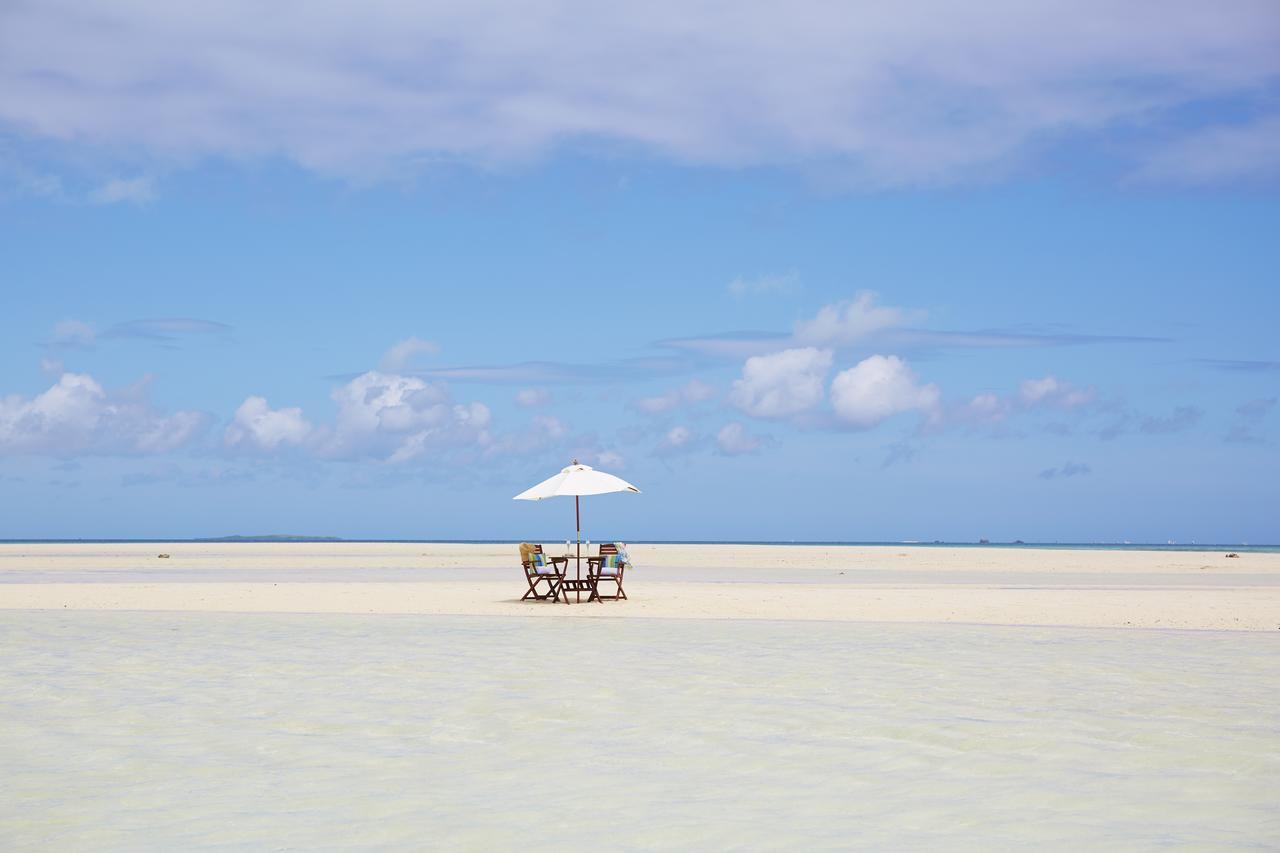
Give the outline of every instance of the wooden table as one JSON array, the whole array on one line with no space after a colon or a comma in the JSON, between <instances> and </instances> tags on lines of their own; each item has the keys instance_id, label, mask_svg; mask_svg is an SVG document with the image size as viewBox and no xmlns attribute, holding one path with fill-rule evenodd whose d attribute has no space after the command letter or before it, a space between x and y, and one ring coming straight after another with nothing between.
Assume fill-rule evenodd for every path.
<instances>
[{"instance_id":1,"label":"wooden table","mask_svg":"<svg viewBox=\"0 0 1280 853\"><path fill-rule=\"evenodd\" d=\"M567 576L558 584L558 589L565 593L565 601L569 604L568 593L573 592L577 594L577 601L581 603L581 592L595 593L595 583L590 578L590 563L591 557L584 557L569 553L563 558L555 558L576 561L576 577L570 580ZM581 573L582 563L585 559L588 563L588 578L583 579Z\"/></svg>"},{"instance_id":2,"label":"wooden table","mask_svg":"<svg viewBox=\"0 0 1280 853\"><path fill-rule=\"evenodd\" d=\"M574 592L578 594L578 602L582 601L580 597L581 592L595 593L595 585L593 581L589 579L570 579L566 578L558 584L558 589L565 594L566 602L568 604L568 592Z\"/></svg>"}]
</instances>

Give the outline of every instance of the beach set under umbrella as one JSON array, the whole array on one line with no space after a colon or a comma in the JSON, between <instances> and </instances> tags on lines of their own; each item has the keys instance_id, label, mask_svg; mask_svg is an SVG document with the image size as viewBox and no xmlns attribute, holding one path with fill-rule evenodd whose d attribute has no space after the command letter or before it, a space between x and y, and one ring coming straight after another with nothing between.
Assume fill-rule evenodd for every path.
<instances>
[{"instance_id":1,"label":"beach set under umbrella","mask_svg":"<svg viewBox=\"0 0 1280 853\"><path fill-rule=\"evenodd\" d=\"M575 458L570 466L563 468L560 472L517 495L512 499L536 501L559 496L573 496L575 500L575 515L577 555L577 579L581 580L581 530L580 497L617 492L640 493L638 488L616 476L579 463Z\"/></svg>"}]
</instances>

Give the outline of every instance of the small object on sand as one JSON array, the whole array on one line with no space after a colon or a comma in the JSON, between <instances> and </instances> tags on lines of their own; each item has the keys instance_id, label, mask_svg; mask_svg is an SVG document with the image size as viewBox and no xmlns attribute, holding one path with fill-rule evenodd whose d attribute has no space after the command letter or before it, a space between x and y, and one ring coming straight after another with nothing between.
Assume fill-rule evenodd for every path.
<instances>
[{"instance_id":1,"label":"small object on sand","mask_svg":"<svg viewBox=\"0 0 1280 853\"><path fill-rule=\"evenodd\" d=\"M1225 555L1228 558L1238 558L1240 554L1232 552L1234 553L1229 553Z\"/></svg>"},{"instance_id":2,"label":"small object on sand","mask_svg":"<svg viewBox=\"0 0 1280 853\"><path fill-rule=\"evenodd\" d=\"M160 553L162 554L158 554L158 558L165 559L171 558L170 557L170 555L166 553Z\"/></svg>"}]
</instances>

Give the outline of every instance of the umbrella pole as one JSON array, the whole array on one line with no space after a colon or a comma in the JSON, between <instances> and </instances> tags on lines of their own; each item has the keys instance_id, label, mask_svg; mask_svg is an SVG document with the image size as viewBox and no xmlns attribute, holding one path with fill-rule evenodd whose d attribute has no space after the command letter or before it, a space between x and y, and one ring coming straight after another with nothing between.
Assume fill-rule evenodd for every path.
<instances>
[{"instance_id":1,"label":"umbrella pole","mask_svg":"<svg viewBox=\"0 0 1280 853\"><path fill-rule=\"evenodd\" d=\"M580 517L580 497L575 494L575 513L576 535L577 548L576 571L576 579L580 582L581 576L581 540ZM580 604L581 598L581 594L580 589L576 591L577 600Z\"/></svg>"}]
</instances>

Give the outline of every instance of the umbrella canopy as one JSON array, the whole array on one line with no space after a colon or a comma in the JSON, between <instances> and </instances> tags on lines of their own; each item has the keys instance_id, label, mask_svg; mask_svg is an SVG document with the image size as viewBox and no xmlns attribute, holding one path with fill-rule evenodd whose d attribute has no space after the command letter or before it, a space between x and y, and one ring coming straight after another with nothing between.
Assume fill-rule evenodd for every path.
<instances>
[{"instance_id":1,"label":"umbrella canopy","mask_svg":"<svg viewBox=\"0 0 1280 853\"><path fill-rule=\"evenodd\" d=\"M560 472L515 496L515 500L538 500L558 496L584 496L627 491L639 494L639 489L618 477L575 462Z\"/></svg>"},{"instance_id":2,"label":"umbrella canopy","mask_svg":"<svg viewBox=\"0 0 1280 853\"><path fill-rule=\"evenodd\" d=\"M578 463L576 458L571 465L564 468L560 472L515 496L515 500L531 500L535 501L558 496L573 496L575 500L575 523L577 546L577 581L581 580L581 548L580 497L616 492L627 492L640 493L638 488L615 476ZM577 587L579 601L581 598L581 587Z\"/></svg>"}]
</instances>

